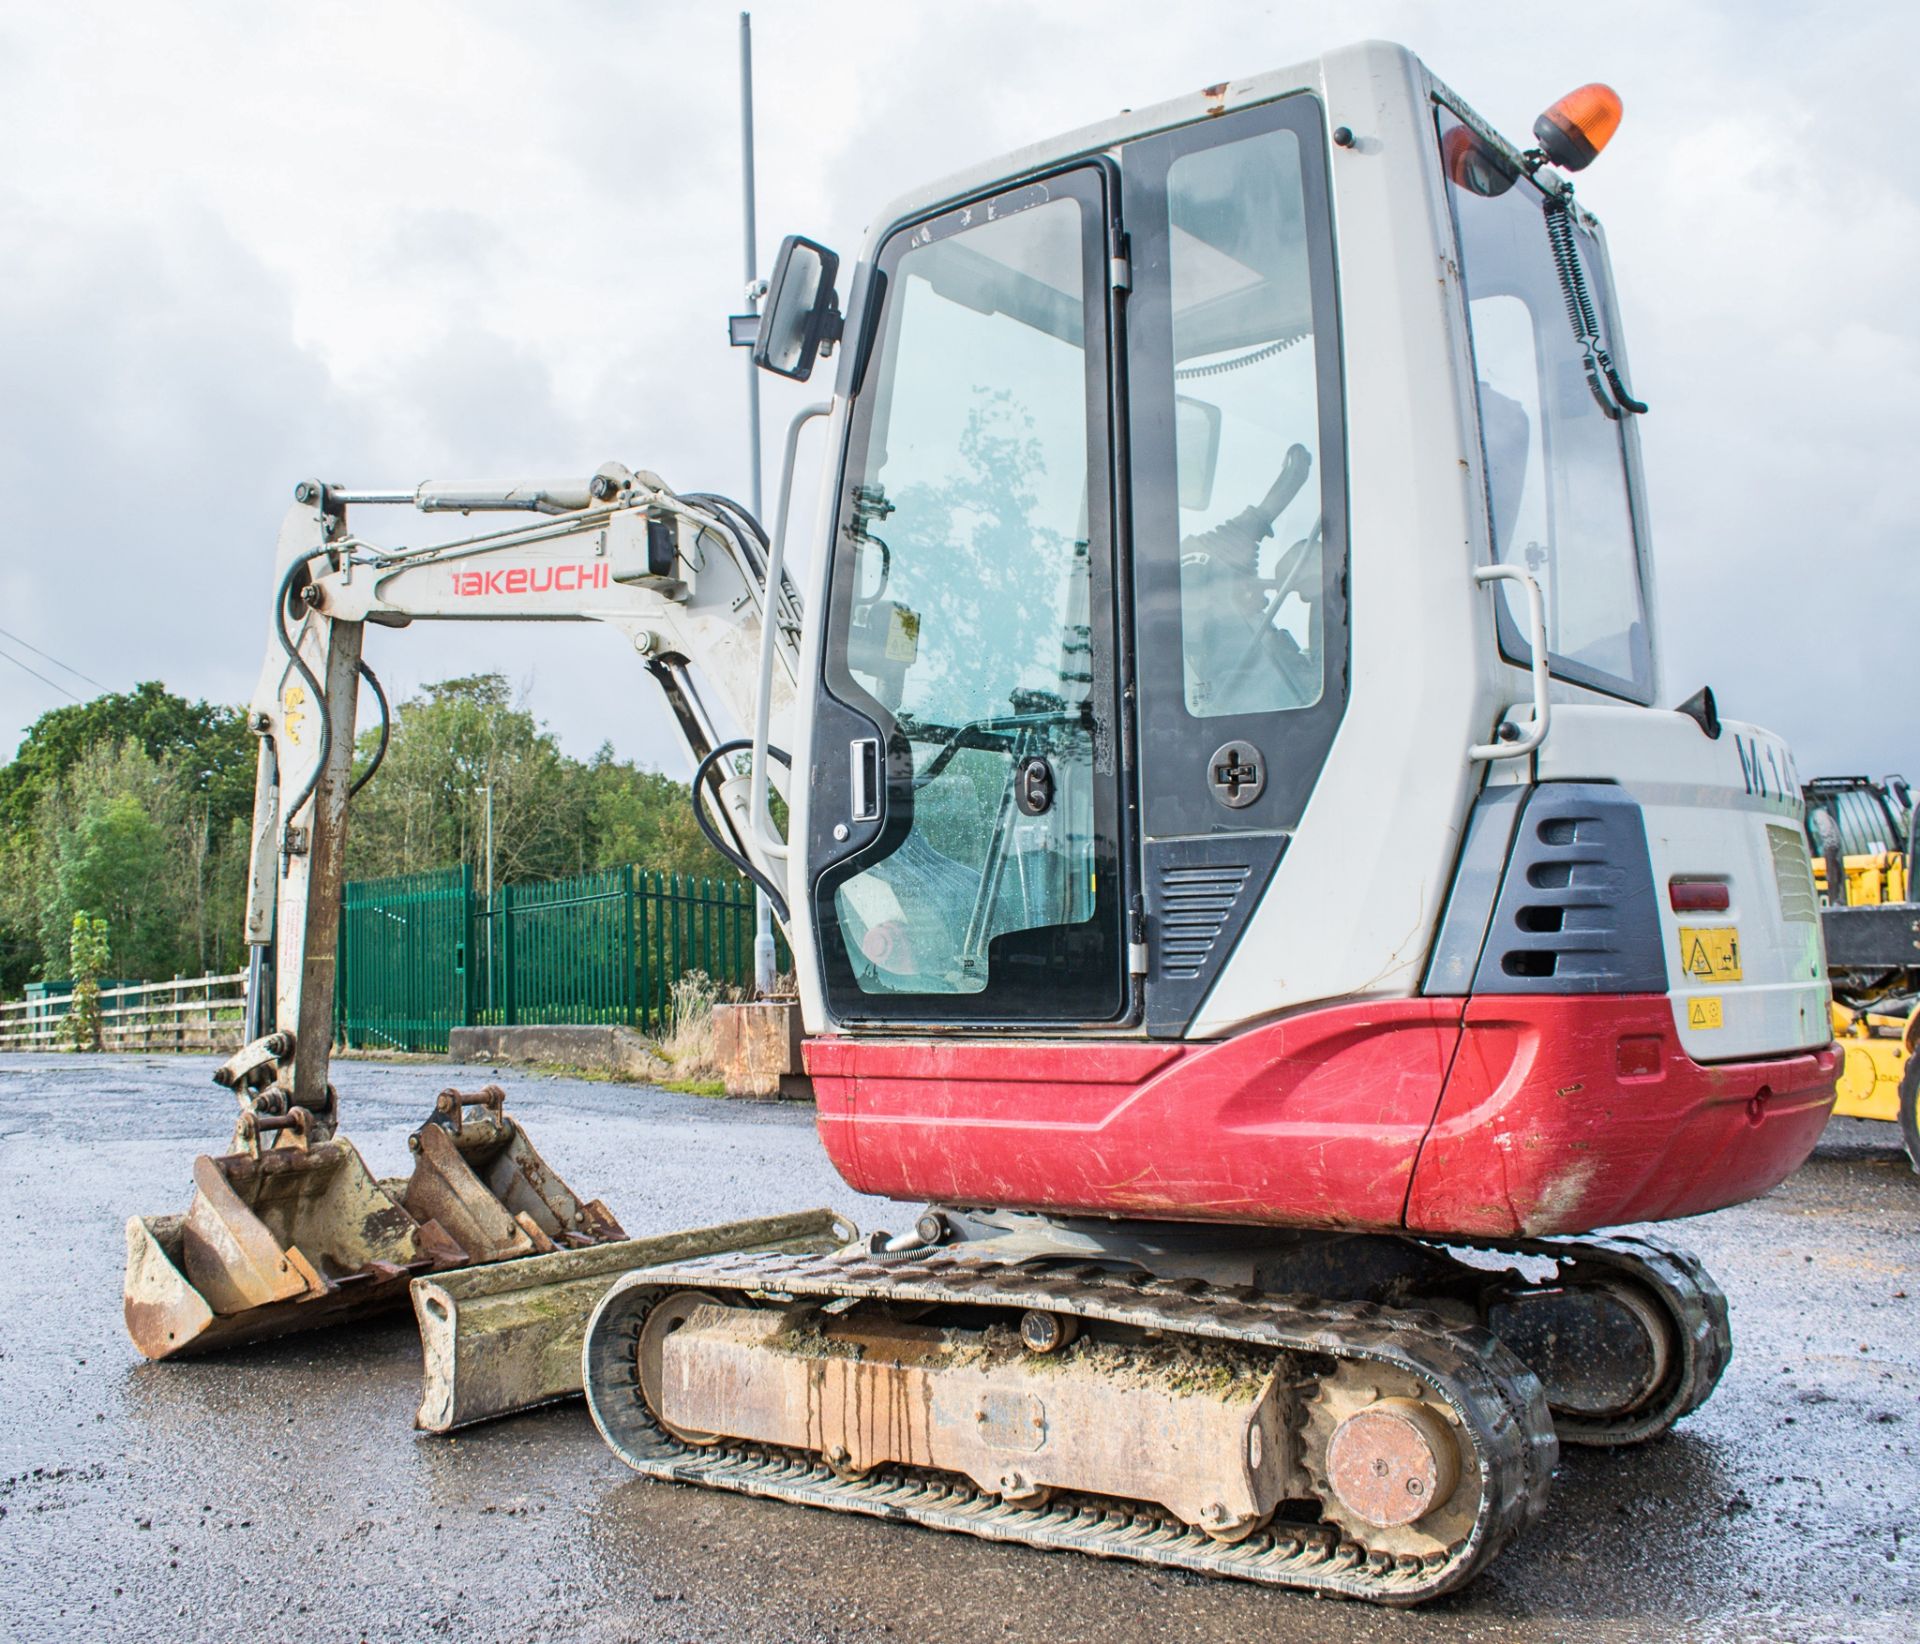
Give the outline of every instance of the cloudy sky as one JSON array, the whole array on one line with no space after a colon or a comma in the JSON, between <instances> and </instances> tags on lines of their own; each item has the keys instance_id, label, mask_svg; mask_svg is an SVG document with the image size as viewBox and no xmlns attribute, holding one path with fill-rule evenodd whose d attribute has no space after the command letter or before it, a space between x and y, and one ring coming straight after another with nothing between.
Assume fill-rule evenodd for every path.
<instances>
[{"instance_id":1,"label":"cloudy sky","mask_svg":"<svg viewBox=\"0 0 1920 1644\"><path fill-rule=\"evenodd\" d=\"M92 688L28 646L112 689L153 677L188 695L244 701L263 653L273 537L294 480L310 474L359 485L587 472L608 458L656 469L681 488L744 491L742 363L724 344L724 315L740 306L734 5L397 0L360 4L9 2L0 24L0 649L82 696ZM1623 132L1580 189L1609 227L1638 392L1655 407L1644 428L1671 695L1711 681L1725 710L1788 735L1805 771L1920 771L1911 659L1919 620L1920 194L1905 135L1920 8L1890 0L1830 5L1623 3L1587 8L1451 3L839 3L763 0L755 6L762 248L798 228L854 254L869 215L902 189L1090 119L1371 35L1404 40L1499 127L1518 137L1560 91L1604 78L1626 99ZM399 692L454 672L505 669L576 754L600 743L684 771L656 693L610 633L449 626L373 637L368 655ZM0 659L0 758L61 691ZM769 449L806 391L768 392ZM393 515L390 540L418 539L411 516Z\"/></svg>"}]
</instances>

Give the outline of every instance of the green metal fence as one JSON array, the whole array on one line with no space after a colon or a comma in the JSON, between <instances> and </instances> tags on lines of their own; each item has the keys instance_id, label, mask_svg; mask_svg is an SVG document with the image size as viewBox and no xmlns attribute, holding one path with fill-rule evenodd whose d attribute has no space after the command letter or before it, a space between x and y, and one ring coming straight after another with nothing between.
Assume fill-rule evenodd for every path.
<instances>
[{"instance_id":1,"label":"green metal fence","mask_svg":"<svg viewBox=\"0 0 1920 1644\"><path fill-rule=\"evenodd\" d=\"M337 1015L341 1039L350 1046L445 1050L452 1026L472 1024L621 1023L658 1031L669 1026L672 987L688 972L701 970L721 986L748 987L753 979L754 897L746 882L667 874L625 866L544 882L503 885L488 906L467 868L348 884L343 901ZM791 962L781 942L778 961L783 969Z\"/></svg>"},{"instance_id":2,"label":"green metal fence","mask_svg":"<svg viewBox=\"0 0 1920 1644\"><path fill-rule=\"evenodd\" d=\"M472 1021L471 953L475 911L472 869L458 868L345 884L336 976L336 1030L344 1044L355 1047L412 1050L445 1050L450 1027Z\"/></svg>"},{"instance_id":3,"label":"green metal fence","mask_svg":"<svg viewBox=\"0 0 1920 1644\"><path fill-rule=\"evenodd\" d=\"M702 971L718 983L745 988L753 982L754 893L745 880L721 880L644 871L635 877L636 1025L662 1031L669 1024L672 985L690 971ZM781 946L780 968L790 964Z\"/></svg>"},{"instance_id":4,"label":"green metal fence","mask_svg":"<svg viewBox=\"0 0 1920 1644\"><path fill-rule=\"evenodd\" d=\"M479 1020L492 1023L632 1023L639 979L634 961L634 869L623 867L539 883L502 885L492 908L479 910L484 989L477 1003Z\"/></svg>"}]
</instances>

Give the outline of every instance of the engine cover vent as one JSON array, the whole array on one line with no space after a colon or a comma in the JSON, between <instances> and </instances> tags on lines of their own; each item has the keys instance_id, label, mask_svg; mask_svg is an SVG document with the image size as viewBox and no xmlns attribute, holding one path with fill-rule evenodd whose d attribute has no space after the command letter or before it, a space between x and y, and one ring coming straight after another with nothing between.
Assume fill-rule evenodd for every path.
<instances>
[{"instance_id":1,"label":"engine cover vent","mask_svg":"<svg viewBox=\"0 0 1920 1644\"><path fill-rule=\"evenodd\" d=\"M1516 832L1499 899L1474 982L1474 993L1629 993L1666 991L1667 979L1657 900L1642 812L1620 789L1606 784L1546 783L1533 790Z\"/></svg>"}]
</instances>

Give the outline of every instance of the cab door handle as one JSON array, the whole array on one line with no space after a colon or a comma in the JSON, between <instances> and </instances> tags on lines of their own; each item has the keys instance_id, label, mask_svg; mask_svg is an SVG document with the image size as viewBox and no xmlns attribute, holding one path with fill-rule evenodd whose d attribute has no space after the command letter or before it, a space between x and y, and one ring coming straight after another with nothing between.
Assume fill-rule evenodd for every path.
<instances>
[{"instance_id":1,"label":"cab door handle","mask_svg":"<svg viewBox=\"0 0 1920 1644\"><path fill-rule=\"evenodd\" d=\"M880 808L880 749L878 738L857 738L850 743L850 815L853 822L869 822L878 819Z\"/></svg>"}]
</instances>

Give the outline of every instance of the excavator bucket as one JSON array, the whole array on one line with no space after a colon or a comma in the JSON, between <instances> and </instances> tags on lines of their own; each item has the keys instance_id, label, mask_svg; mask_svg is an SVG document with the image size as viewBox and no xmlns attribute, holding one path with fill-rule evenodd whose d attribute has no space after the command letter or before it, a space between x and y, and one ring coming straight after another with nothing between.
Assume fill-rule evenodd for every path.
<instances>
[{"instance_id":1,"label":"excavator bucket","mask_svg":"<svg viewBox=\"0 0 1920 1644\"><path fill-rule=\"evenodd\" d=\"M415 1426L424 1431L440 1433L582 1393L582 1341L588 1318L607 1290L626 1273L655 1264L735 1251L822 1253L849 1244L859 1236L853 1224L828 1209L745 1220L416 1278L411 1288L423 1346L423 1392Z\"/></svg>"},{"instance_id":2,"label":"excavator bucket","mask_svg":"<svg viewBox=\"0 0 1920 1644\"><path fill-rule=\"evenodd\" d=\"M282 1117L244 1112L233 1153L195 1159L193 1200L184 1215L129 1218L124 1303L126 1326L138 1350L151 1360L202 1352L380 1313L404 1305L410 1280L421 1274L625 1239L604 1203L578 1201L504 1111L504 1093L492 1086L476 1095L442 1091L434 1114L410 1139L416 1169L406 1181L378 1181L344 1136L309 1141L311 1120L301 1109Z\"/></svg>"},{"instance_id":3,"label":"excavator bucket","mask_svg":"<svg viewBox=\"0 0 1920 1644\"><path fill-rule=\"evenodd\" d=\"M371 1175L352 1144L338 1138L315 1147L197 1157L194 1166L194 1198L185 1216L130 1217L124 1306L128 1330L139 1350L150 1360L220 1348L378 1311L400 1299L413 1272L432 1264L421 1229Z\"/></svg>"},{"instance_id":4,"label":"excavator bucket","mask_svg":"<svg viewBox=\"0 0 1920 1644\"><path fill-rule=\"evenodd\" d=\"M437 1098L435 1116L408 1139L416 1166L401 1195L406 1211L421 1225L434 1224L464 1252L464 1263L487 1263L622 1240L624 1232L602 1201L581 1202L545 1163L521 1127L504 1114L505 1092L492 1084L473 1097L448 1089Z\"/></svg>"}]
</instances>

